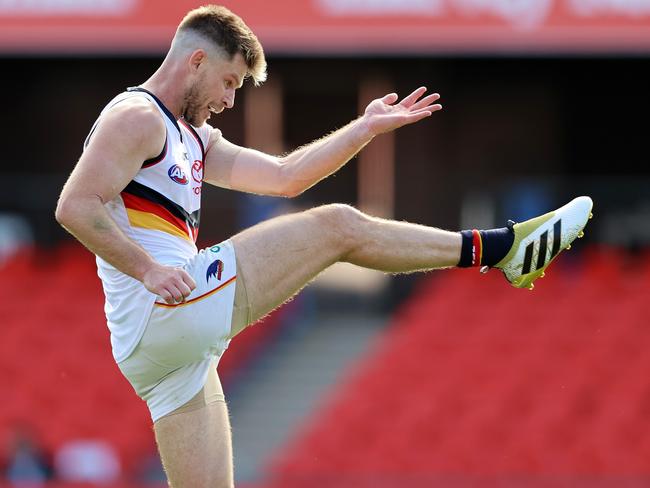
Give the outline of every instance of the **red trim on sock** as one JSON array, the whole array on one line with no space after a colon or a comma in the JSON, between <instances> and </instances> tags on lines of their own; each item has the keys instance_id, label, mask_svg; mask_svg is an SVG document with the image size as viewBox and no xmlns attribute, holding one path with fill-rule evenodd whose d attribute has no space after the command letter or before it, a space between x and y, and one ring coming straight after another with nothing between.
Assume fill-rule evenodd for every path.
<instances>
[{"instance_id":1,"label":"red trim on sock","mask_svg":"<svg viewBox=\"0 0 650 488\"><path fill-rule=\"evenodd\" d=\"M472 266L480 266L482 259L482 241L481 236L479 231L473 228L472 232L473 236L472 259Z\"/></svg>"}]
</instances>

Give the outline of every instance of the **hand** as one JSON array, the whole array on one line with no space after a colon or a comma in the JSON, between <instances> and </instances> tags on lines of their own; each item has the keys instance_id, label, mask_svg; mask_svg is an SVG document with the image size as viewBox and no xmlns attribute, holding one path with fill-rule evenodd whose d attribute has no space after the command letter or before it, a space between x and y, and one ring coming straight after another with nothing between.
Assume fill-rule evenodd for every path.
<instances>
[{"instance_id":1,"label":"hand","mask_svg":"<svg viewBox=\"0 0 650 488\"><path fill-rule=\"evenodd\" d=\"M173 304L183 302L191 293L196 288L196 284L192 277L183 269L156 264L144 274L143 283L147 290L159 296L169 304Z\"/></svg>"},{"instance_id":2,"label":"hand","mask_svg":"<svg viewBox=\"0 0 650 488\"><path fill-rule=\"evenodd\" d=\"M441 97L437 92L420 99L427 89L426 87L420 87L402 100L401 102L397 103L398 95L394 93L389 94L380 99L375 99L368 105L362 118L364 119L368 129L372 135L376 135L396 129L402 126L416 122L429 116L434 112L442 109L441 104L432 104Z\"/></svg>"}]
</instances>

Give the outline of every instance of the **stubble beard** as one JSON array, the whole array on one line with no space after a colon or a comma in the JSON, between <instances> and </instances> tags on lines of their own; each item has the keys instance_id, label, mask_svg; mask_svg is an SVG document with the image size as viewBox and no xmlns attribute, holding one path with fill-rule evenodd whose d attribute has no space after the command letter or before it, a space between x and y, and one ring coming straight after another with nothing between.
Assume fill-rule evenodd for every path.
<instances>
[{"instance_id":1,"label":"stubble beard","mask_svg":"<svg viewBox=\"0 0 650 488\"><path fill-rule=\"evenodd\" d=\"M195 83L188 90L184 98L184 102L183 119L191 125L197 127L201 126L206 121L199 120L202 104L200 100L199 90L197 86L199 83Z\"/></svg>"}]
</instances>

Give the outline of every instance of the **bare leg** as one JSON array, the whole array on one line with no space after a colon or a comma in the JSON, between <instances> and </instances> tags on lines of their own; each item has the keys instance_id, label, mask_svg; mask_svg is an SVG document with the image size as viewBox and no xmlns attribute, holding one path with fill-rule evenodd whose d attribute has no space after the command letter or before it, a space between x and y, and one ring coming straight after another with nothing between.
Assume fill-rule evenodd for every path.
<instances>
[{"instance_id":1,"label":"bare leg","mask_svg":"<svg viewBox=\"0 0 650 488\"><path fill-rule=\"evenodd\" d=\"M154 424L154 428L161 458L171 488L201 488L205 487L230 488L234 487L231 431L226 402L214 402L195 410L175 414L161 418Z\"/></svg>"},{"instance_id":2,"label":"bare leg","mask_svg":"<svg viewBox=\"0 0 650 488\"><path fill-rule=\"evenodd\" d=\"M461 234L419 225L375 218L366 215L347 205L327 205L304 212L275 218L246 230L232 238L238 259L239 273L243 276L254 322L290 298L322 271L336 262L343 261L369 268L394 273L403 273L455 266L460 258Z\"/></svg>"},{"instance_id":3,"label":"bare leg","mask_svg":"<svg viewBox=\"0 0 650 488\"><path fill-rule=\"evenodd\" d=\"M337 261L345 261L365 267L396 273L447 267L457 264L460 256L461 238L459 234L418 225L372 218L347 205L327 205L309 211L277 218L260 224L233 237L240 277L237 281L236 301L248 301L251 308L250 318L254 322L291 297L323 270ZM171 486L175 488L233 487L232 444L226 403L217 402L196 410L173 414L157 421L154 426L160 454ZM246 305L236 304L236 309L247 310Z\"/></svg>"}]
</instances>

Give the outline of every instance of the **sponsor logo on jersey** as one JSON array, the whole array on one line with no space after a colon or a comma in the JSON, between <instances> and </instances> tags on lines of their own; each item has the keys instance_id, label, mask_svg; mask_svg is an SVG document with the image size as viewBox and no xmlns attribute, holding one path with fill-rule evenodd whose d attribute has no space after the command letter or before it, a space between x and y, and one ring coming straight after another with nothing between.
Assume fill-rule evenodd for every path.
<instances>
[{"instance_id":1,"label":"sponsor logo on jersey","mask_svg":"<svg viewBox=\"0 0 650 488\"><path fill-rule=\"evenodd\" d=\"M203 178L203 162L200 160L195 160L192 166L192 177L195 182L200 183L202 182Z\"/></svg>"},{"instance_id":2,"label":"sponsor logo on jersey","mask_svg":"<svg viewBox=\"0 0 650 488\"><path fill-rule=\"evenodd\" d=\"M215 245L211 247L210 246L210 251L214 253L216 253L220 252L220 247L219 245Z\"/></svg>"},{"instance_id":3,"label":"sponsor logo on jersey","mask_svg":"<svg viewBox=\"0 0 650 488\"><path fill-rule=\"evenodd\" d=\"M215 277L219 281L221 280L221 276L224 266L223 262L221 260L217 259L209 265L206 274L206 282L210 282L209 281L211 277Z\"/></svg>"},{"instance_id":4,"label":"sponsor logo on jersey","mask_svg":"<svg viewBox=\"0 0 650 488\"><path fill-rule=\"evenodd\" d=\"M168 176L176 183L183 185L187 185L189 181L187 177L183 171L178 165L175 164L169 168L168 172Z\"/></svg>"}]
</instances>

